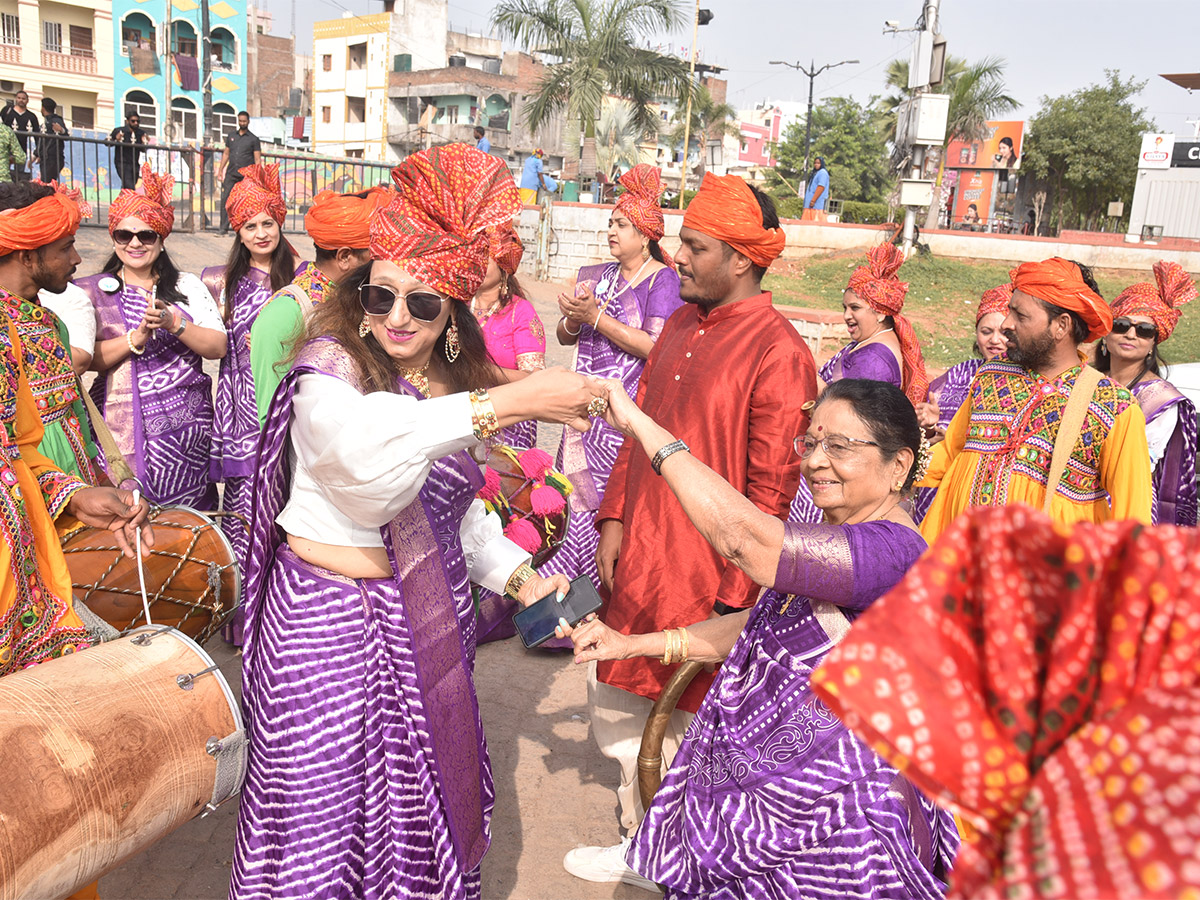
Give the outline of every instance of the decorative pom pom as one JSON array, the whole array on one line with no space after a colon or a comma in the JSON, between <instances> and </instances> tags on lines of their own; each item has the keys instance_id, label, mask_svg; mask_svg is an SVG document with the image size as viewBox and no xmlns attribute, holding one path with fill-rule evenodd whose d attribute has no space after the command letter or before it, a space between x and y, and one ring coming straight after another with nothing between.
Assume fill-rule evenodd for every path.
<instances>
[{"instance_id":1,"label":"decorative pom pom","mask_svg":"<svg viewBox=\"0 0 1200 900\"><path fill-rule=\"evenodd\" d=\"M478 492L477 496L486 502L491 502L495 500L499 497L501 490L501 479L499 474L490 467L485 467L484 474L485 482L482 488Z\"/></svg>"},{"instance_id":2,"label":"decorative pom pom","mask_svg":"<svg viewBox=\"0 0 1200 900\"><path fill-rule=\"evenodd\" d=\"M560 514L565 506L565 501L561 494L552 487L541 485L532 490L530 499L532 511L538 516L550 516Z\"/></svg>"},{"instance_id":3,"label":"decorative pom pom","mask_svg":"<svg viewBox=\"0 0 1200 900\"><path fill-rule=\"evenodd\" d=\"M531 554L536 553L542 546L542 537L535 527L525 519L518 518L512 520L504 530L504 534L522 549Z\"/></svg>"},{"instance_id":4,"label":"decorative pom pom","mask_svg":"<svg viewBox=\"0 0 1200 900\"><path fill-rule=\"evenodd\" d=\"M532 448L518 453L518 461L522 471L527 478L538 481L544 481L546 473L553 467L553 459L549 454L538 448Z\"/></svg>"}]
</instances>

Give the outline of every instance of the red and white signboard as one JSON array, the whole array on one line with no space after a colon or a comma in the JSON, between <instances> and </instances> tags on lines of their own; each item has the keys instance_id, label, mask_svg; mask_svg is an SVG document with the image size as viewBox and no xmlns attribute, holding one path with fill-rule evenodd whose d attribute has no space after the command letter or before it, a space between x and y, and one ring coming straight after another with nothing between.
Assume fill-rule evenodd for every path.
<instances>
[{"instance_id":1,"label":"red and white signboard","mask_svg":"<svg viewBox=\"0 0 1200 900\"><path fill-rule=\"evenodd\" d=\"M1151 133L1143 135L1138 161L1138 169L1170 169L1175 138L1173 134Z\"/></svg>"}]
</instances>

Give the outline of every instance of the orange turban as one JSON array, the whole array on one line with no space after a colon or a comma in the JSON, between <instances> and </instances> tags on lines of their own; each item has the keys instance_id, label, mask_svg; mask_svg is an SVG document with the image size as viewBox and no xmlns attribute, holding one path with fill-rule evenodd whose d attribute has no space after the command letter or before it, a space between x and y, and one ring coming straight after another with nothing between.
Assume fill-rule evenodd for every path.
<instances>
[{"instance_id":1,"label":"orange turban","mask_svg":"<svg viewBox=\"0 0 1200 900\"><path fill-rule=\"evenodd\" d=\"M19 250L34 250L75 233L83 217L91 215L92 209L89 204L80 200L80 192L55 182L45 186L53 188L54 193L38 200L26 207L0 211L0 257Z\"/></svg>"},{"instance_id":2,"label":"orange turban","mask_svg":"<svg viewBox=\"0 0 1200 900\"><path fill-rule=\"evenodd\" d=\"M371 220L370 247L372 258L394 261L414 278L464 303L475 295L486 274L490 245L487 228L509 223L521 207L518 191L503 160L461 143L430 148L409 157L391 172L399 193Z\"/></svg>"},{"instance_id":3,"label":"orange turban","mask_svg":"<svg viewBox=\"0 0 1200 900\"><path fill-rule=\"evenodd\" d=\"M244 167L238 172L245 177L233 185L226 203L226 209L230 223L234 230L239 230L248 221L264 211L282 226L286 217L286 205L282 195L279 173L279 163L268 165L253 165Z\"/></svg>"},{"instance_id":4,"label":"orange turban","mask_svg":"<svg viewBox=\"0 0 1200 900\"><path fill-rule=\"evenodd\" d=\"M315 198L305 217L305 228L315 245L327 250L336 250L340 248L363 249L370 245L370 221L374 214L392 199L393 191L390 185L379 185L367 191L365 197L354 193L342 194L329 190L321 191Z\"/></svg>"},{"instance_id":5,"label":"orange turban","mask_svg":"<svg viewBox=\"0 0 1200 900\"><path fill-rule=\"evenodd\" d=\"M123 189L109 207L108 228L111 235L125 217L134 216L143 220L162 238L166 238L172 230L174 219L174 210L171 204L173 194L174 178L169 174L160 176L154 173L148 163L143 163L141 171L141 193L128 189Z\"/></svg>"},{"instance_id":6,"label":"orange turban","mask_svg":"<svg viewBox=\"0 0 1200 900\"><path fill-rule=\"evenodd\" d=\"M1088 326L1089 332L1086 341L1092 341L1108 334L1112 328L1112 311L1104 299L1087 285L1077 264L1058 257L1039 262L1027 262L1018 267L1013 277L1014 290L1078 314Z\"/></svg>"},{"instance_id":7,"label":"orange turban","mask_svg":"<svg viewBox=\"0 0 1200 900\"><path fill-rule=\"evenodd\" d=\"M515 275L523 256L523 243L510 223L506 223L487 230L489 241L489 251L492 259L496 261L501 270L511 275Z\"/></svg>"},{"instance_id":8,"label":"orange turban","mask_svg":"<svg viewBox=\"0 0 1200 900\"><path fill-rule=\"evenodd\" d=\"M1112 307L1113 316L1145 316L1151 318L1156 325L1158 343L1167 340L1178 323L1181 313L1178 307L1196 298L1198 291L1193 280L1177 262L1160 261L1153 266L1156 283L1141 283L1130 286L1118 296Z\"/></svg>"},{"instance_id":9,"label":"orange turban","mask_svg":"<svg viewBox=\"0 0 1200 900\"><path fill-rule=\"evenodd\" d=\"M707 172L700 188L686 209L683 225L724 242L758 266L767 267L782 253L786 241L782 228L764 229L761 208L754 194L744 180L735 175L720 176Z\"/></svg>"},{"instance_id":10,"label":"orange turban","mask_svg":"<svg viewBox=\"0 0 1200 900\"><path fill-rule=\"evenodd\" d=\"M867 255L867 265L858 267L852 274L846 288L853 292L876 312L893 317L895 334L900 346L902 365L902 389L914 405L925 401L929 382L917 337L911 323L901 314L908 288L908 283L898 281L897 272L904 260L903 253L894 245L887 243L870 248Z\"/></svg>"},{"instance_id":11,"label":"orange turban","mask_svg":"<svg viewBox=\"0 0 1200 900\"><path fill-rule=\"evenodd\" d=\"M1006 284L994 287L986 291L982 294L977 313L976 321L977 325L984 316L994 313L999 313L1006 316L1013 291L1013 286L1011 282ZM1010 278L1015 274L1015 270L1011 270Z\"/></svg>"}]
</instances>

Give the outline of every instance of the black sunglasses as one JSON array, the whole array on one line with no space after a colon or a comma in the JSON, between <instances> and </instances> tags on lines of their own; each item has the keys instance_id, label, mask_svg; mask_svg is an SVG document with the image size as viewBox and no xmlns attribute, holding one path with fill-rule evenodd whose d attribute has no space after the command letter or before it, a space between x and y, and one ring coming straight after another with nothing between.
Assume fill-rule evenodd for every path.
<instances>
[{"instance_id":1,"label":"black sunglasses","mask_svg":"<svg viewBox=\"0 0 1200 900\"><path fill-rule=\"evenodd\" d=\"M441 312L442 305L447 299L435 293L427 291L413 291L403 295L391 288L383 285L363 284L359 288L360 303L367 315L384 316L389 314L398 298L403 297L406 303L409 314L414 319L425 322L433 322Z\"/></svg>"},{"instance_id":2,"label":"black sunglasses","mask_svg":"<svg viewBox=\"0 0 1200 900\"><path fill-rule=\"evenodd\" d=\"M158 233L151 229L141 230L136 232L124 229L116 229L112 234L113 239L116 244L123 246L127 245L136 237L141 244L147 246L152 245L158 241L159 237Z\"/></svg>"},{"instance_id":3,"label":"black sunglasses","mask_svg":"<svg viewBox=\"0 0 1200 900\"><path fill-rule=\"evenodd\" d=\"M1157 333L1157 328L1155 324L1151 323L1135 323L1127 317L1121 317L1113 320L1112 334L1125 335L1132 328L1134 329L1137 337L1143 339L1150 339L1156 337Z\"/></svg>"}]
</instances>

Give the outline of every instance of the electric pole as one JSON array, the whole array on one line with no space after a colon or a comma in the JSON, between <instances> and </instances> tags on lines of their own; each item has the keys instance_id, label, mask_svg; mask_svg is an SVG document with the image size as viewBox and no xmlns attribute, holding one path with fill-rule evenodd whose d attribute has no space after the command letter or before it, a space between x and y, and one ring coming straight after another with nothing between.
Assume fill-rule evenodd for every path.
<instances>
[{"instance_id":1,"label":"electric pole","mask_svg":"<svg viewBox=\"0 0 1200 900\"><path fill-rule=\"evenodd\" d=\"M804 177L806 182L810 166L811 123L814 101L814 88L815 78L826 70L846 64L859 64L859 60L845 60L835 63L823 65L820 69L815 67L815 61L810 60L810 65L807 69L798 62L792 63L781 61L770 61L769 65L784 65L797 70L806 75L809 80L809 90L807 107L805 145Z\"/></svg>"}]
</instances>

